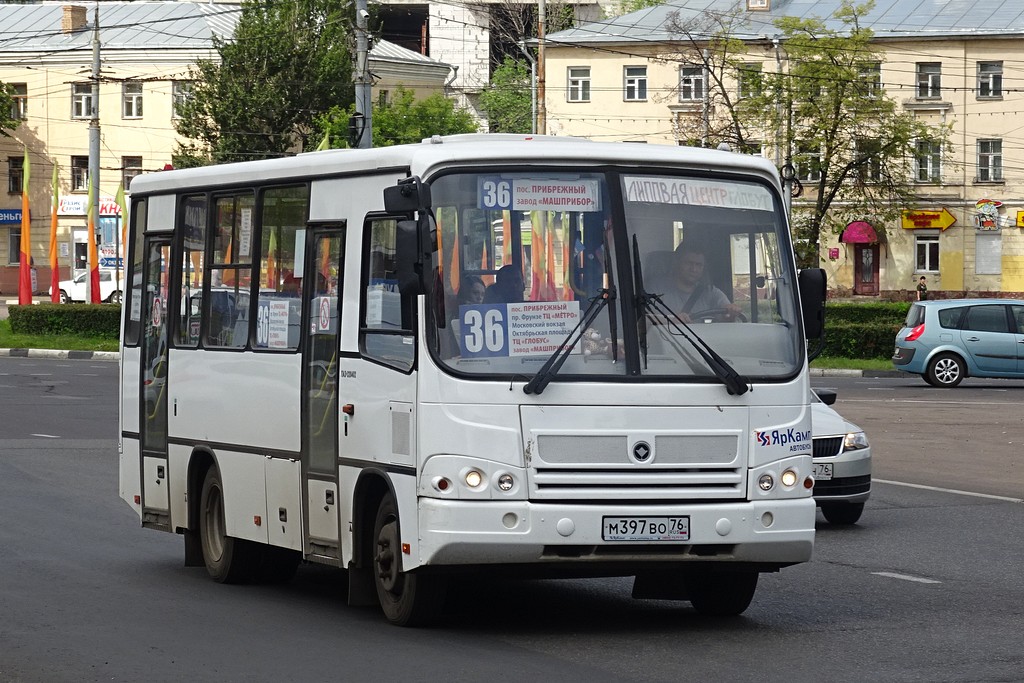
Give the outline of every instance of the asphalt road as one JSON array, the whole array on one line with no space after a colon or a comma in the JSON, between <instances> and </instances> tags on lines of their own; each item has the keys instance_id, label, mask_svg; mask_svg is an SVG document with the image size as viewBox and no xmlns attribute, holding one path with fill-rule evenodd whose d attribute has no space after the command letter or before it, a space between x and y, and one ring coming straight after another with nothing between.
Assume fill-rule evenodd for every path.
<instances>
[{"instance_id":1,"label":"asphalt road","mask_svg":"<svg viewBox=\"0 0 1024 683\"><path fill-rule=\"evenodd\" d=\"M0 357L0 681L39 682L88 681L546 681L599 683L605 681L1018 681L1024 679L1024 590L1021 586L1023 505L1013 501L935 490L965 486L976 479L986 492L1013 493L999 439L978 436L977 424L1024 439L1012 410L992 405L1009 386L942 395L912 381L819 379L814 383L840 389L839 410L870 430L878 469L898 484L877 484L860 525L840 530L820 521L814 561L763 577L753 605L740 619L702 619L685 603L630 600L628 580L518 582L480 580L461 584L442 624L432 629L400 629L387 625L376 610L345 607L341 572L305 566L287 586L222 586L210 581L202 568L183 568L181 539L141 528L132 510L117 497L116 363ZM937 425L933 396L960 406L942 414L953 423ZM920 446L925 438L962 458L931 449L931 464ZM942 476L947 461L978 474Z\"/></svg>"}]
</instances>

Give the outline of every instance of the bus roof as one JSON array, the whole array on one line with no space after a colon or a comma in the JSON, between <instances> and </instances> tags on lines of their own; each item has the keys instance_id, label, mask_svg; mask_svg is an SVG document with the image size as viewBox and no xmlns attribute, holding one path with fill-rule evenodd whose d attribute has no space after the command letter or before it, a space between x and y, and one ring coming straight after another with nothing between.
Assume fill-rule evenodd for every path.
<instances>
[{"instance_id":1,"label":"bus roof","mask_svg":"<svg viewBox=\"0 0 1024 683\"><path fill-rule=\"evenodd\" d=\"M435 136L420 143L368 149L339 149L310 152L284 158L242 162L145 174L134 178L130 187L132 195L154 194L182 190L265 182L269 179L285 181L357 172L369 173L407 169L411 174L426 175L439 165L505 162L509 164L532 162L584 162L590 165L609 163L641 167L659 166L706 170L751 172L778 184L777 172L772 164L763 158L723 151L691 147L613 142L595 142L579 138L531 135L493 134L471 134L451 136Z\"/></svg>"}]
</instances>

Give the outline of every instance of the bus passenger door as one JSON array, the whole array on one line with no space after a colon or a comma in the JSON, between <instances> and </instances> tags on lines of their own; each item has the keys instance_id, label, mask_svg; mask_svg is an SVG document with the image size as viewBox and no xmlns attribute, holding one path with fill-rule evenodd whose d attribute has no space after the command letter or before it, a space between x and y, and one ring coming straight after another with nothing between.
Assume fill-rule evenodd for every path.
<instances>
[{"instance_id":1,"label":"bus passenger door","mask_svg":"<svg viewBox=\"0 0 1024 683\"><path fill-rule=\"evenodd\" d=\"M342 251L344 232L342 228L314 228L307 231L307 241L304 285L307 316L304 331L303 355L302 456L304 497L306 504L305 553L340 559L338 481L338 431L339 423L338 388L339 318Z\"/></svg>"},{"instance_id":2,"label":"bus passenger door","mask_svg":"<svg viewBox=\"0 0 1024 683\"><path fill-rule=\"evenodd\" d=\"M142 458L142 521L144 526L170 530L168 479L167 474L167 436L168 428L167 383L168 339L167 328L168 312L170 241L168 237L148 238L145 244L146 261L144 266L142 288L142 338L141 342L140 443Z\"/></svg>"}]
</instances>

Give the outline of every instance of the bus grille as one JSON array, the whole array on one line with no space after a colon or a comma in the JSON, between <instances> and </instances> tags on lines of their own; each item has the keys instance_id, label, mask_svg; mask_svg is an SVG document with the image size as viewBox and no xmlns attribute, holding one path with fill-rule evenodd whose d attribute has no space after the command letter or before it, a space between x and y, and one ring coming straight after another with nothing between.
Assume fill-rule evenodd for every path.
<instances>
[{"instance_id":1,"label":"bus grille","mask_svg":"<svg viewBox=\"0 0 1024 683\"><path fill-rule=\"evenodd\" d=\"M631 446L626 435L589 436L538 435L536 451L531 458L531 497L537 499L693 500L723 500L744 499L746 491L745 470L738 451L738 440L735 435L676 435L655 437L651 440L652 454L647 461L639 462L630 456Z\"/></svg>"}]
</instances>

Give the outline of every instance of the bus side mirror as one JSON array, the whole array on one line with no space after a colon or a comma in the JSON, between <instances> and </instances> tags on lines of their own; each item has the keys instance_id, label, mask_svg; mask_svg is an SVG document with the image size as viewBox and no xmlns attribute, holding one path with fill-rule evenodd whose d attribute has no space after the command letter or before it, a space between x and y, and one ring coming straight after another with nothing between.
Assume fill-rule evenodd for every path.
<instances>
[{"instance_id":1,"label":"bus side mirror","mask_svg":"<svg viewBox=\"0 0 1024 683\"><path fill-rule=\"evenodd\" d=\"M807 340L823 338L824 334L826 287L827 278L824 270L819 268L802 269L799 273L798 280L805 334Z\"/></svg>"},{"instance_id":2,"label":"bus side mirror","mask_svg":"<svg viewBox=\"0 0 1024 683\"><path fill-rule=\"evenodd\" d=\"M420 213L418 220L403 220L398 222L396 238L396 267L399 290L403 296L425 294L431 290L434 267L434 255L436 251L436 240L434 224L428 213Z\"/></svg>"},{"instance_id":3,"label":"bus side mirror","mask_svg":"<svg viewBox=\"0 0 1024 683\"><path fill-rule=\"evenodd\" d=\"M395 186L385 188L383 193L385 209L388 213L399 214L411 214L418 211L423 212L428 210L431 206L431 197L429 184L423 183L418 177L414 176L399 181Z\"/></svg>"}]
</instances>

